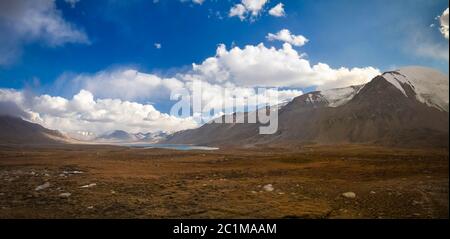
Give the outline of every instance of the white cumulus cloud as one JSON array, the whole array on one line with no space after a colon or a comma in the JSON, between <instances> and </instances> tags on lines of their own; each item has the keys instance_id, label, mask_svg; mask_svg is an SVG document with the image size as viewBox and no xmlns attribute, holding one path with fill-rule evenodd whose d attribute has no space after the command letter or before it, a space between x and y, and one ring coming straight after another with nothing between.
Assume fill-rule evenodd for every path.
<instances>
[{"instance_id":1,"label":"white cumulus cloud","mask_svg":"<svg viewBox=\"0 0 450 239\"><path fill-rule=\"evenodd\" d=\"M276 6L269 10L269 14L276 17L281 17L285 16L284 4L282 3L277 4Z\"/></svg>"},{"instance_id":2,"label":"white cumulus cloud","mask_svg":"<svg viewBox=\"0 0 450 239\"><path fill-rule=\"evenodd\" d=\"M268 0L242 0L241 3L236 4L230 9L229 14L230 17L239 17L242 21L248 18L252 20L259 16Z\"/></svg>"},{"instance_id":3,"label":"white cumulus cloud","mask_svg":"<svg viewBox=\"0 0 450 239\"><path fill-rule=\"evenodd\" d=\"M296 87L300 88L316 86L320 89L325 89L350 86L362 84L368 82L375 76L381 74L379 70L372 67L356 68L347 68L343 67L334 69L324 63L318 63L313 65L307 60L288 43L285 43L282 48L267 47L262 43L256 46L248 45L243 48L235 47L229 50L223 44L218 47L216 56L208 58L200 64L193 64L193 71L195 76L205 81L223 84L232 83L238 86L253 87L261 86L282 87Z\"/></svg>"},{"instance_id":4,"label":"white cumulus cloud","mask_svg":"<svg viewBox=\"0 0 450 239\"><path fill-rule=\"evenodd\" d=\"M447 8L442 14L439 18L440 22L440 30L444 37L448 40L449 38L449 8Z\"/></svg>"},{"instance_id":5,"label":"white cumulus cloud","mask_svg":"<svg viewBox=\"0 0 450 239\"><path fill-rule=\"evenodd\" d=\"M235 17L235 16L240 18L241 20L242 21L246 19L246 15L247 11L244 5L242 4L237 4L231 8L229 14L230 17Z\"/></svg>"},{"instance_id":6,"label":"white cumulus cloud","mask_svg":"<svg viewBox=\"0 0 450 239\"><path fill-rule=\"evenodd\" d=\"M276 40L291 44L291 45L298 46L302 46L306 44L309 40L305 37L302 35L297 35L291 34L291 32L287 29L282 29L282 30L275 34L270 33L265 37L270 41L274 41Z\"/></svg>"}]
</instances>

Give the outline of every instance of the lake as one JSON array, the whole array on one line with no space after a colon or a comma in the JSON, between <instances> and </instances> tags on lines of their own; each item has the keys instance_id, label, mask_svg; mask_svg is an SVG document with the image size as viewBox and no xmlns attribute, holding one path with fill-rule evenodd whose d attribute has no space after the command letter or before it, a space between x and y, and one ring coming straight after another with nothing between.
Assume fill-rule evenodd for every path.
<instances>
[{"instance_id":1,"label":"lake","mask_svg":"<svg viewBox=\"0 0 450 239\"><path fill-rule=\"evenodd\" d=\"M168 149L179 150L183 151L196 150L203 150L205 151L218 150L219 148L203 146L187 145L164 144L152 144L140 143L136 143L134 144L121 144L119 145L128 147L137 148L151 148Z\"/></svg>"}]
</instances>

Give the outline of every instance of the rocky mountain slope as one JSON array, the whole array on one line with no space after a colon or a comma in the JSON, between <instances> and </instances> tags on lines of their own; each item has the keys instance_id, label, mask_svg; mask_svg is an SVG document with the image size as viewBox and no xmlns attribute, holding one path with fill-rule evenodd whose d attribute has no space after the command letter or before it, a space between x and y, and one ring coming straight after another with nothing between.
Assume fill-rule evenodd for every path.
<instances>
[{"instance_id":1,"label":"rocky mountain slope","mask_svg":"<svg viewBox=\"0 0 450 239\"><path fill-rule=\"evenodd\" d=\"M29 122L17 117L10 116L4 115L0 115L0 144L32 144L36 145L41 144L56 144L70 141L67 137L58 131L54 130L50 130L38 124L33 123Z\"/></svg>"}]
</instances>

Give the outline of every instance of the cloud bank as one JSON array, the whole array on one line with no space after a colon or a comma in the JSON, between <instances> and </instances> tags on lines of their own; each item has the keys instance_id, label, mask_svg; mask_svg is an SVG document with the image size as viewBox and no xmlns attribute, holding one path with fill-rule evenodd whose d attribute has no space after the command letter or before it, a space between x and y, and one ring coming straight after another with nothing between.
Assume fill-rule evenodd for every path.
<instances>
[{"instance_id":1,"label":"cloud bank","mask_svg":"<svg viewBox=\"0 0 450 239\"><path fill-rule=\"evenodd\" d=\"M223 44L218 47L216 52L216 56L208 58L200 64L194 64L192 77L208 82L222 83L232 83L239 86L252 87L264 86L269 87L286 87L303 88L315 86L321 89L327 89L362 84L367 82L380 73L380 71L372 67L356 68L351 69L343 67L334 69L324 63L318 63L313 65L298 52L288 43L284 43L282 48L267 47L262 43L258 45L248 45L243 48L235 47L229 50Z\"/></svg>"},{"instance_id":2,"label":"cloud bank","mask_svg":"<svg viewBox=\"0 0 450 239\"><path fill-rule=\"evenodd\" d=\"M171 132L197 127L198 123L191 118L179 118L162 113L155 109L152 105L114 99L95 99L93 94L87 90L82 90L71 99L46 95L34 96L28 97L25 92L20 91L0 89L0 101L3 105L16 105L27 114L16 115L41 124L51 129L57 129L67 133L84 132L92 132L98 135L102 133L119 129L131 132L147 132L166 131ZM10 115L15 113L10 111L15 108L8 107ZM2 110L7 107L1 107Z\"/></svg>"}]
</instances>

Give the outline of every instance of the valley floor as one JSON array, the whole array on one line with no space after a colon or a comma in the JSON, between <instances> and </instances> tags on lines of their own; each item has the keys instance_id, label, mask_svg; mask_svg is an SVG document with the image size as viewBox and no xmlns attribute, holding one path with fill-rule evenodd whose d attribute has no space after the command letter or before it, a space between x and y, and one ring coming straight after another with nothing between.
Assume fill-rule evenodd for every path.
<instances>
[{"instance_id":1,"label":"valley floor","mask_svg":"<svg viewBox=\"0 0 450 239\"><path fill-rule=\"evenodd\" d=\"M153 149L137 149L107 146L74 146L38 147L0 146L0 218L449 218L449 157L448 150L419 150L395 149L356 145L303 147L292 149L224 149L216 151L177 151Z\"/></svg>"}]
</instances>

